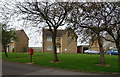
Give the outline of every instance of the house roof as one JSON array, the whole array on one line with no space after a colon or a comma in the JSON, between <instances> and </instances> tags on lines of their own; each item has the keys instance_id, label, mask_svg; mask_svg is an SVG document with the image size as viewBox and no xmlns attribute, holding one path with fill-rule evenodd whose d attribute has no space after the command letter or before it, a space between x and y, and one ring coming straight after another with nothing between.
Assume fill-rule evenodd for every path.
<instances>
[{"instance_id":1,"label":"house roof","mask_svg":"<svg viewBox=\"0 0 120 77\"><path fill-rule=\"evenodd\" d=\"M57 33L57 37L60 37L64 35L66 31L64 30L59 30L58 28ZM45 36L51 36L53 34L48 30L50 29L44 29L44 31L43 32Z\"/></svg>"}]
</instances>

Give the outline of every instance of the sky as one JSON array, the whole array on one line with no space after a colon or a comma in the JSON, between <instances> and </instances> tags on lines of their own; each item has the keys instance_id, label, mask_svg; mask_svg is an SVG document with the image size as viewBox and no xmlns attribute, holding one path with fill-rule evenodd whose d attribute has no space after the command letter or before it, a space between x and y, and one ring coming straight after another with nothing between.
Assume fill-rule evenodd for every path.
<instances>
[{"instance_id":1,"label":"sky","mask_svg":"<svg viewBox=\"0 0 120 77\"><path fill-rule=\"evenodd\" d=\"M33 26L28 24L26 25L22 24L25 22L22 20L18 21L20 17L21 16L14 15L17 17L14 17L10 19L9 18L9 23L6 24L11 25L12 25L11 28L13 27L17 30L25 29L24 30L25 32L29 38L29 47L42 47L42 28L41 28L38 26L44 25L46 24L42 23L37 26ZM7 15L8 17L10 16L6 14L11 13L14 11L3 10L5 11L0 11L4 13L0 14L0 16L3 16L3 14ZM58 28L60 29L65 29L65 26L61 27ZM15 9L13 7L6 5L7 6L11 8L11 9ZM4 4L0 3L0 7ZM2 23L2 18L1 21ZM6 0L2 0L4 1Z\"/></svg>"},{"instance_id":2,"label":"sky","mask_svg":"<svg viewBox=\"0 0 120 77\"><path fill-rule=\"evenodd\" d=\"M42 37L41 31L43 30L39 29L38 31L38 29L33 27L23 28L18 27L18 29L16 26L16 30L24 29L24 30L27 35L29 39L29 47L41 47L42 45L42 38L41 35Z\"/></svg>"},{"instance_id":3,"label":"sky","mask_svg":"<svg viewBox=\"0 0 120 77\"><path fill-rule=\"evenodd\" d=\"M24 29L25 32L29 38L29 47L41 47L42 46L42 29L38 27L28 26L27 28L26 26L23 26L23 21L17 21L17 18L12 18L11 21L9 24L12 25L16 28L16 30ZM78 45L84 45L84 43L81 44L80 42L78 42ZM3 11L4 14L7 14L8 11ZM60 29L65 29L65 26L64 27L60 27ZM86 0L86 1L96 1L96 0ZM10 1L10 0L1 0L1 1ZM118 1L118 0L110 0L110 1ZM68 0L61 0L61 1L68 1ZM0 8L2 6L2 3L0 4ZM76 1L76 0L70 0L70 1ZM46 0L46 1L50 1L50 0ZM107 0L103 0L103 1L107 1ZM45 25L45 24L41 24L41 25ZM20 0L20 1L23 1L23 0ZM82 0L82 1L85 1L85 0ZM11 6L8 6L12 8ZM3 16L0 14L0 16ZM98 2L99 0L97 0ZM19 0L16 0L19 1ZM31 1L32 1L32 0ZM59 0L60 1L60 0ZM79 0L80 1L80 0Z\"/></svg>"}]
</instances>

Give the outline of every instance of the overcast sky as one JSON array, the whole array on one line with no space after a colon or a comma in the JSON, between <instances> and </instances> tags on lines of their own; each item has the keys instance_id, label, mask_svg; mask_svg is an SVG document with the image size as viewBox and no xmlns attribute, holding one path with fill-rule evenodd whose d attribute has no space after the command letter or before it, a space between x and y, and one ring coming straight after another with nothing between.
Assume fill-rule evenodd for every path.
<instances>
[{"instance_id":1,"label":"overcast sky","mask_svg":"<svg viewBox=\"0 0 120 77\"><path fill-rule=\"evenodd\" d=\"M41 32L42 30L41 28L38 27L33 27L33 26L25 27L25 26L23 26L23 21L17 21L17 18L13 18L13 19L11 19L11 22L9 24L13 25L17 30L24 29L29 38L29 47L41 47L42 46L42 37L41 36L42 36L42 32ZM11 0L1 0L1 2L3 2L6 1L7 2L7 1L11 1ZM86 0L86 1L100 1L100 0ZM3 3L0 3L0 8L2 6ZM59 0L59 1L68 1L68 0ZM109 0L109 1L118 1L118 0ZM4 14L7 13L7 11L3 11ZM64 29L65 27L60 27L60 29ZM85 0L78 0L78 1L85 1ZM17 0L17 1L23 1L23 0ZM71 0L71 1L77 1L77 0ZM102 0L102 1L107 1L107 0ZM2 16L2 14L0 14L0 17ZM78 45L80 45L80 43L78 42ZM46 0L46 1L50 1L50 0ZM45 24L41 24L41 25L45 25ZM11 6L9 6L10 8ZM0 19L2 20L1 18ZM13 2L13 0L12 1ZM32 1L32 0L31 0ZM69 0L70 1L70 0Z\"/></svg>"},{"instance_id":2,"label":"overcast sky","mask_svg":"<svg viewBox=\"0 0 120 77\"><path fill-rule=\"evenodd\" d=\"M40 26L43 25L46 25L44 23L42 24L37 25L39 26L33 27L33 25L29 25L28 23L28 26L22 24L25 22L23 20L19 21L18 22L19 17L20 17L22 16L17 16L15 17L14 17L10 19L9 18L9 23L8 24L13 26L10 27L14 27L17 31L18 30L24 29L25 32L29 38L29 47L41 47L42 45L42 29L38 27ZM8 10L0 11L3 13L1 14L0 12L0 17L3 16L5 16L3 14L7 15L8 18L10 16L8 15L7 14L11 12L12 14L12 11L9 12ZM65 26L61 27L58 28L60 29L65 29ZM1 4L0 2L0 7L4 7L2 2ZM10 7L11 9L15 9L11 6L7 5L4 5ZM6 2L11 0L1 0L4 2L5 1ZM0 18L1 20L0 21L2 22L5 21Z\"/></svg>"}]
</instances>

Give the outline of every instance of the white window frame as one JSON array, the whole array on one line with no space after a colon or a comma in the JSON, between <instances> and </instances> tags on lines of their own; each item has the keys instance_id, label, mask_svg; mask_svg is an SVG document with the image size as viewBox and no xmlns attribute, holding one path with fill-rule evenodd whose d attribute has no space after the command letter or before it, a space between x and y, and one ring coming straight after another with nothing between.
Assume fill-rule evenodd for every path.
<instances>
[{"instance_id":1,"label":"white window frame","mask_svg":"<svg viewBox=\"0 0 120 77\"><path fill-rule=\"evenodd\" d=\"M48 36L47 36L46 40L50 42L52 42L52 37Z\"/></svg>"}]
</instances>

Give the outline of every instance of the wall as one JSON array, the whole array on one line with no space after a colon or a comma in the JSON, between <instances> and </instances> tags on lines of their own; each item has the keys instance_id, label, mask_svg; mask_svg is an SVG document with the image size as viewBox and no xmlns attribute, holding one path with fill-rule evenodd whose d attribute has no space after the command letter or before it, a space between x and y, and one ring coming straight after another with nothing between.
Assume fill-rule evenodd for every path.
<instances>
[{"instance_id":1,"label":"wall","mask_svg":"<svg viewBox=\"0 0 120 77\"><path fill-rule=\"evenodd\" d=\"M56 39L56 43L61 45L57 45L57 48L59 48L60 53L77 53L77 41L75 41L75 37L71 43L68 42L68 40L67 31L66 33L61 36L63 37L57 37ZM43 36L42 42L43 46L42 44L42 51L45 52L51 52L49 53L53 52L53 47L52 50L46 50L47 46L53 46L52 41L51 42L46 40L47 36L45 36L44 31L44 30L43 28L43 33L42 38ZM68 50L65 50L66 49Z\"/></svg>"},{"instance_id":2,"label":"wall","mask_svg":"<svg viewBox=\"0 0 120 77\"><path fill-rule=\"evenodd\" d=\"M31 48L35 51L33 52L42 52L42 47L28 47Z\"/></svg>"},{"instance_id":3,"label":"wall","mask_svg":"<svg viewBox=\"0 0 120 77\"><path fill-rule=\"evenodd\" d=\"M92 42L94 43L90 42L90 49L93 50L100 51L98 42L99 41L95 40Z\"/></svg>"},{"instance_id":4,"label":"wall","mask_svg":"<svg viewBox=\"0 0 120 77\"><path fill-rule=\"evenodd\" d=\"M19 40L15 41L15 52L22 52L20 51L26 52L28 49L28 40L29 40L25 33L23 32L25 31L21 31L17 32L17 34L18 39Z\"/></svg>"},{"instance_id":5,"label":"wall","mask_svg":"<svg viewBox=\"0 0 120 77\"><path fill-rule=\"evenodd\" d=\"M67 31L66 34L62 36L61 45L62 54L63 53L77 53L77 40L76 42L75 37L71 43L68 42L68 40Z\"/></svg>"}]
</instances>

